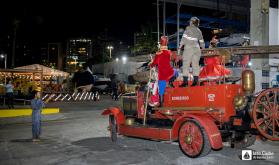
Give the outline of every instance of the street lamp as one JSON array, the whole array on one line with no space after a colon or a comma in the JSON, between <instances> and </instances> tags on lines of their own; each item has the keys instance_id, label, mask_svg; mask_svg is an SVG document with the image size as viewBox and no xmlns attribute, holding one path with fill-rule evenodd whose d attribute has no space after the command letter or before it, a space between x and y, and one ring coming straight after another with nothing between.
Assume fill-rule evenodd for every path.
<instances>
[{"instance_id":1,"label":"street lamp","mask_svg":"<svg viewBox=\"0 0 279 165\"><path fill-rule=\"evenodd\" d=\"M119 60L118 56L116 59L116 62L120 61Z\"/></svg>"},{"instance_id":2,"label":"street lamp","mask_svg":"<svg viewBox=\"0 0 279 165\"><path fill-rule=\"evenodd\" d=\"M5 69L7 69L7 54L1 54L0 57L1 58L5 60L4 63L5 61Z\"/></svg>"},{"instance_id":3,"label":"street lamp","mask_svg":"<svg viewBox=\"0 0 279 165\"><path fill-rule=\"evenodd\" d=\"M122 59L123 64L126 64L127 58L126 56L123 56Z\"/></svg>"},{"instance_id":4,"label":"street lamp","mask_svg":"<svg viewBox=\"0 0 279 165\"><path fill-rule=\"evenodd\" d=\"M108 46L107 49L109 49L110 54L110 58L112 58L111 55L111 51L112 53L113 46Z\"/></svg>"},{"instance_id":5,"label":"street lamp","mask_svg":"<svg viewBox=\"0 0 279 165\"><path fill-rule=\"evenodd\" d=\"M1 54L0 57L1 58L3 59L4 57L5 69L7 69L7 54ZM6 73L5 75L5 81L4 79L6 85Z\"/></svg>"},{"instance_id":6,"label":"street lamp","mask_svg":"<svg viewBox=\"0 0 279 165\"><path fill-rule=\"evenodd\" d=\"M76 69L78 56L72 56L72 59L74 59L75 69L75 73L76 71Z\"/></svg>"}]
</instances>

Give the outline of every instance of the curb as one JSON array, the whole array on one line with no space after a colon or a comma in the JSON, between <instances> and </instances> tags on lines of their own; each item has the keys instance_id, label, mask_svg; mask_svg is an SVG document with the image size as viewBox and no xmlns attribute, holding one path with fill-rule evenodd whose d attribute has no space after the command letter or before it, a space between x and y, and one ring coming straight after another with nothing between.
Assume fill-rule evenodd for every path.
<instances>
[{"instance_id":1,"label":"curb","mask_svg":"<svg viewBox=\"0 0 279 165\"><path fill-rule=\"evenodd\" d=\"M28 108L24 109L8 109L0 110L0 118L14 117L25 116L31 116L32 112L32 109L31 108ZM60 112L60 109L58 108L43 108L42 110L42 114L55 114Z\"/></svg>"}]
</instances>

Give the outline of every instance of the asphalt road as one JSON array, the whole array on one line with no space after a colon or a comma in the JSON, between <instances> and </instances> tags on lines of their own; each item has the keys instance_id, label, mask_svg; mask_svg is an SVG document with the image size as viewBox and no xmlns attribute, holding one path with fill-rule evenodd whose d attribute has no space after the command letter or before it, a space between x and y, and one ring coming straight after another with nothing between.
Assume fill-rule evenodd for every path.
<instances>
[{"instance_id":1,"label":"asphalt road","mask_svg":"<svg viewBox=\"0 0 279 165\"><path fill-rule=\"evenodd\" d=\"M56 115L50 115L44 116L42 126L42 142L31 142L31 117L7 119L0 119L0 165L15 165L19 164L28 165L38 164L42 165L46 164L85 165L89 164L100 165L125 165L129 164L140 165L201 165L205 164L216 165L220 164L231 165L239 165L258 164L263 165L274 164L279 164L279 142L265 142L257 141L256 144L248 148L258 151L267 151L274 152L274 158L266 160L256 160L248 161L240 160L241 150L229 148L225 146L221 151L213 151L205 157L193 159L187 157L181 152L177 143L160 142L120 136L116 144L110 141L109 134L107 130L108 122L108 118L100 115L103 108L116 105L120 103L112 101L109 97L102 97L100 102L81 102L51 103L47 106L57 106L61 108L61 113Z\"/></svg>"}]
</instances>

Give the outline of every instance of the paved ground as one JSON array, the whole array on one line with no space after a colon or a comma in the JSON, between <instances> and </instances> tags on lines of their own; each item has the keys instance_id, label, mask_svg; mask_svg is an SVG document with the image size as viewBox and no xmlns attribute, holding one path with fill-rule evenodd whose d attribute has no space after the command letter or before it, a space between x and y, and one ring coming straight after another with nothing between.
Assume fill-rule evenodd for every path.
<instances>
[{"instance_id":1,"label":"paved ground","mask_svg":"<svg viewBox=\"0 0 279 165\"><path fill-rule=\"evenodd\" d=\"M260 164L264 165L271 164L279 164L279 142L258 142L249 148L258 151L270 151L275 153L274 158L269 160L254 161L245 161L238 159L241 154L241 150L233 149L226 147L219 151L213 151L206 157L195 159L190 159L182 154L177 143L168 144L166 143L120 136L116 144L110 143L109 135L106 129L108 125L108 118L100 115L103 109L108 106L112 106L117 104L117 102L112 101L107 97L99 102L71 103L52 103L47 106L59 106L61 109L61 114L44 116L42 141L37 143L31 142L31 128L30 117L11 119L0 119L0 165L21 164L27 165L38 164L86 165L89 164L104 165L121 164L125 165L129 164L148 165L169 165L176 164L180 165L184 164L191 165L208 164L213 165L218 164L233 165Z\"/></svg>"}]
</instances>

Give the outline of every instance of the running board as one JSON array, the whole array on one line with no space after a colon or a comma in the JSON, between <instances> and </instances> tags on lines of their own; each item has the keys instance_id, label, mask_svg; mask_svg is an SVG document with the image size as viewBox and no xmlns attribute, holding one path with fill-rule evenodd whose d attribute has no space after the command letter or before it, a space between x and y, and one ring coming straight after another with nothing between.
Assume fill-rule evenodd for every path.
<instances>
[{"instance_id":1,"label":"running board","mask_svg":"<svg viewBox=\"0 0 279 165\"><path fill-rule=\"evenodd\" d=\"M209 108L205 107L160 107L158 108L154 108L154 110L196 110L197 111L202 110L206 110Z\"/></svg>"},{"instance_id":2,"label":"running board","mask_svg":"<svg viewBox=\"0 0 279 165\"><path fill-rule=\"evenodd\" d=\"M148 139L153 139L160 140L171 141L172 139L172 129L162 128L147 127L141 126L133 126L135 125L130 126L124 125L120 125L119 128L119 134L122 135L128 136L141 138Z\"/></svg>"}]
</instances>

